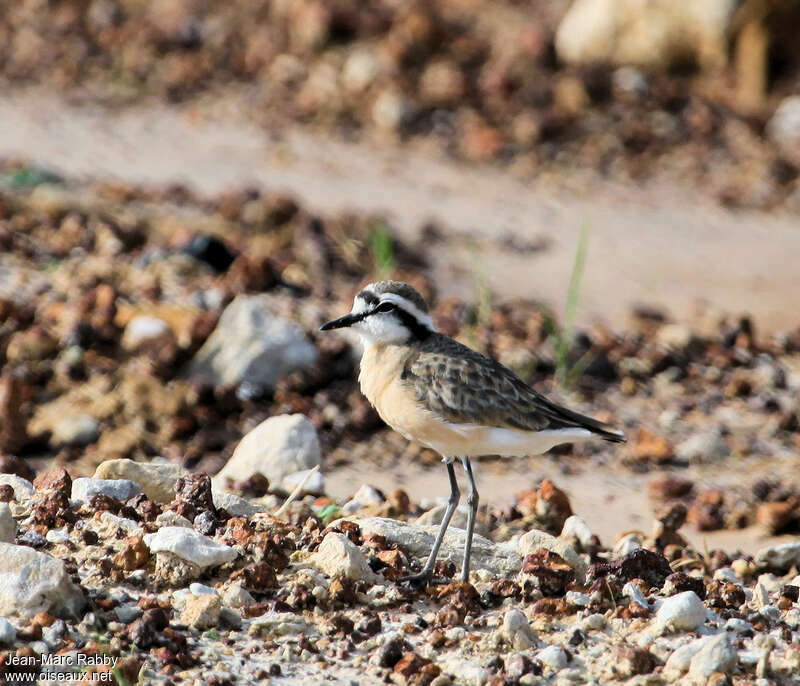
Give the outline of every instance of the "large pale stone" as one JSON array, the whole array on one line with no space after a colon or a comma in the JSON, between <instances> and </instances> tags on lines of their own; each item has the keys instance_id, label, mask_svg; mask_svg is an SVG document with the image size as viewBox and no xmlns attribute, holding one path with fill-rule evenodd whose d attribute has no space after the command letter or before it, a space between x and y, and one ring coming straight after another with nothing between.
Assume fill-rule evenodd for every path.
<instances>
[{"instance_id":1,"label":"large pale stone","mask_svg":"<svg viewBox=\"0 0 800 686\"><path fill-rule=\"evenodd\" d=\"M152 552L168 552L201 568L206 567L217 566L236 559L238 553L234 548L217 542L191 529L183 527L168 526L160 529L155 533L144 535L144 542Z\"/></svg>"},{"instance_id":2,"label":"large pale stone","mask_svg":"<svg viewBox=\"0 0 800 686\"><path fill-rule=\"evenodd\" d=\"M420 526L392 519L376 517L354 518L346 518L359 524L363 535L375 534L385 536L388 541L399 545L407 554L415 556L423 562L427 559L439 528L438 526ZM471 561L471 570L485 570L492 574L503 576L518 573L522 567L522 559L513 547L506 545L497 545L482 536L474 534ZM460 568L462 562L466 531L451 527L447 531L437 559L451 562Z\"/></svg>"},{"instance_id":3,"label":"large pale stone","mask_svg":"<svg viewBox=\"0 0 800 686\"><path fill-rule=\"evenodd\" d=\"M344 535L336 532L330 532L324 538L318 549L310 559L311 564L330 577L347 577L355 580L364 579L374 583L382 580L371 570L365 557L361 550Z\"/></svg>"},{"instance_id":4,"label":"large pale stone","mask_svg":"<svg viewBox=\"0 0 800 686\"><path fill-rule=\"evenodd\" d=\"M175 485L178 479L189 474L188 470L177 464L167 463L141 463L128 459L113 459L101 463L95 471L94 478L99 479L126 479L137 483L144 494L151 500L162 503L172 502L175 495Z\"/></svg>"},{"instance_id":5,"label":"large pale stone","mask_svg":"<svg viewBox=\"0 0 800 686\"><path fill-rule=\"evenodd\" d=\"M68 617L76 616L83 607L85 603L82 593L72 582L65 570L62 562L45 553L38 552L28 547L15 545L10 543L0 543L0 616L19 615L29 616L44 611L57 615Z\"/></svg>"},{"instance_id":6,"label":"large pale stone","mask_svg":"<svg viewBox=\"0 0 800 686\"><path fill-rule=\"evenodd\" d=\"M259 472L273 484L281 484L287 475L312 468L322 463L320 448L316 430L308 418L300 414L270 417L245 435L237 446L233 454L221 471L214 478L214 483L217 488L224 489L228 480L235 481L244 481Z\"/></svg>"},{"instance_id":7,"label":"large pale stone","mask_svg":"<svg viewBox=\"0 0 800 686\"><path fill-rule=\"evenodd\" d=\"M188 372L190 376L197 376L215 385L234 387L246 382L255 391L269 391L273 389L278 378L295 371L308 368L316 362L317 354L316 349L297 325L270 313L271 297L266 295L238 295L225 309L216 328L190 364Z\"/></svg>"}]
</instances>

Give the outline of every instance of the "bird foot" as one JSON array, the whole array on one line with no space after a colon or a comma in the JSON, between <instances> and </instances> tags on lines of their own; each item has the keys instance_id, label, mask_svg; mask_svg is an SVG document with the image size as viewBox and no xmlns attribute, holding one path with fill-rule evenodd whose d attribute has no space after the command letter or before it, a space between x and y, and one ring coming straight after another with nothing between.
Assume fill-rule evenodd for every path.
<instances>
[{"instance_id":1,"label":"bird foot","mask_svg":"<svg viewBox=\"0 0 800 686\"><path fill-rule=\"evenodd\" d=\"M421 587L425 587L429 585L444 585L452 583L452 579L441 577L434 577L432 572L426 572L424 571L419 573L402 577L396 580L399 583L407 583L412 586Z\"/></svg>"}]
</instances>

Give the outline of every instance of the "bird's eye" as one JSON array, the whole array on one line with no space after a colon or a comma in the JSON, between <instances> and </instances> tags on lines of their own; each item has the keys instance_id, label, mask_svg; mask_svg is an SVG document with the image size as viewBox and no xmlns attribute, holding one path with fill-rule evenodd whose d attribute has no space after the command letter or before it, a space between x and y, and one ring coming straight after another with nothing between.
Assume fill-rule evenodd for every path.
<instances>
[{"instance_id":1,"label":"bird's eye","mask_svg":"<svg viewBox=\"0 0 800 686\"><path fill-rule=\"evenodd\" d=\"M397 306L393 303L388 301L384 301L379 304L376 309L377 312L384 312L382 313L393 311Z\"/></svg>"}]
</instances>

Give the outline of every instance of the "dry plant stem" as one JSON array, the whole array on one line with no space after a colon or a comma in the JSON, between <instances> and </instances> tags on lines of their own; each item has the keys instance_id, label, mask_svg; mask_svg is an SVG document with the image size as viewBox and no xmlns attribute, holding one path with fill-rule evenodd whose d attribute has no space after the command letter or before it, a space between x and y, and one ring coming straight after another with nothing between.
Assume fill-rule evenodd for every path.
<instances>
[{"instance_id":1,"label":"dry plant stem","mask_svg":"<svg viewBox=\"0 0 800 686\"><path fill-rule=\"evenodd\" d=\"M308 472L304 478L295 488L278 510L274 514L275 517L279 517L285 512L288 507L299 495L313 474L319 471L320 466L317 465Z\"/></svg>"}]
</instances>

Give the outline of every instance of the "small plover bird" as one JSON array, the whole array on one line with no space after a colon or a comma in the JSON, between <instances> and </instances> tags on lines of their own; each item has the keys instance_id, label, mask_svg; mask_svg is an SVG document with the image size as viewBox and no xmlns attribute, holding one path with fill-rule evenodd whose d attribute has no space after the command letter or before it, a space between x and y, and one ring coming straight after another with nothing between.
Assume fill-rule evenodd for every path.
<instances>
[{"instance_id":1,"label":"small plover bird","mask_svg":"<svg viewBox=\"0 0 800 686\"><path fill-rule=\"evenodd\" d=\"M352 328L360 335L364 349L360 365L359 383L362 391L386 423L408 439L422 444L441 454L448 470L451 493L433 548L421 572L400 581L431 582L436 558L449 523L461 497L452 463L460 458L469 482L467 529L461 580L468 581L473 529L479 500L469 457L485 455L522 456L541 454L558 444L597 439L624 443L624 434L608 425L553 403L526 384L508 368L435 330L424 299L412 286L396 281L382 281L368 285L356 295L351 313L322 325L322 331L346 327Z\"/></svg>"}]
</instances>

